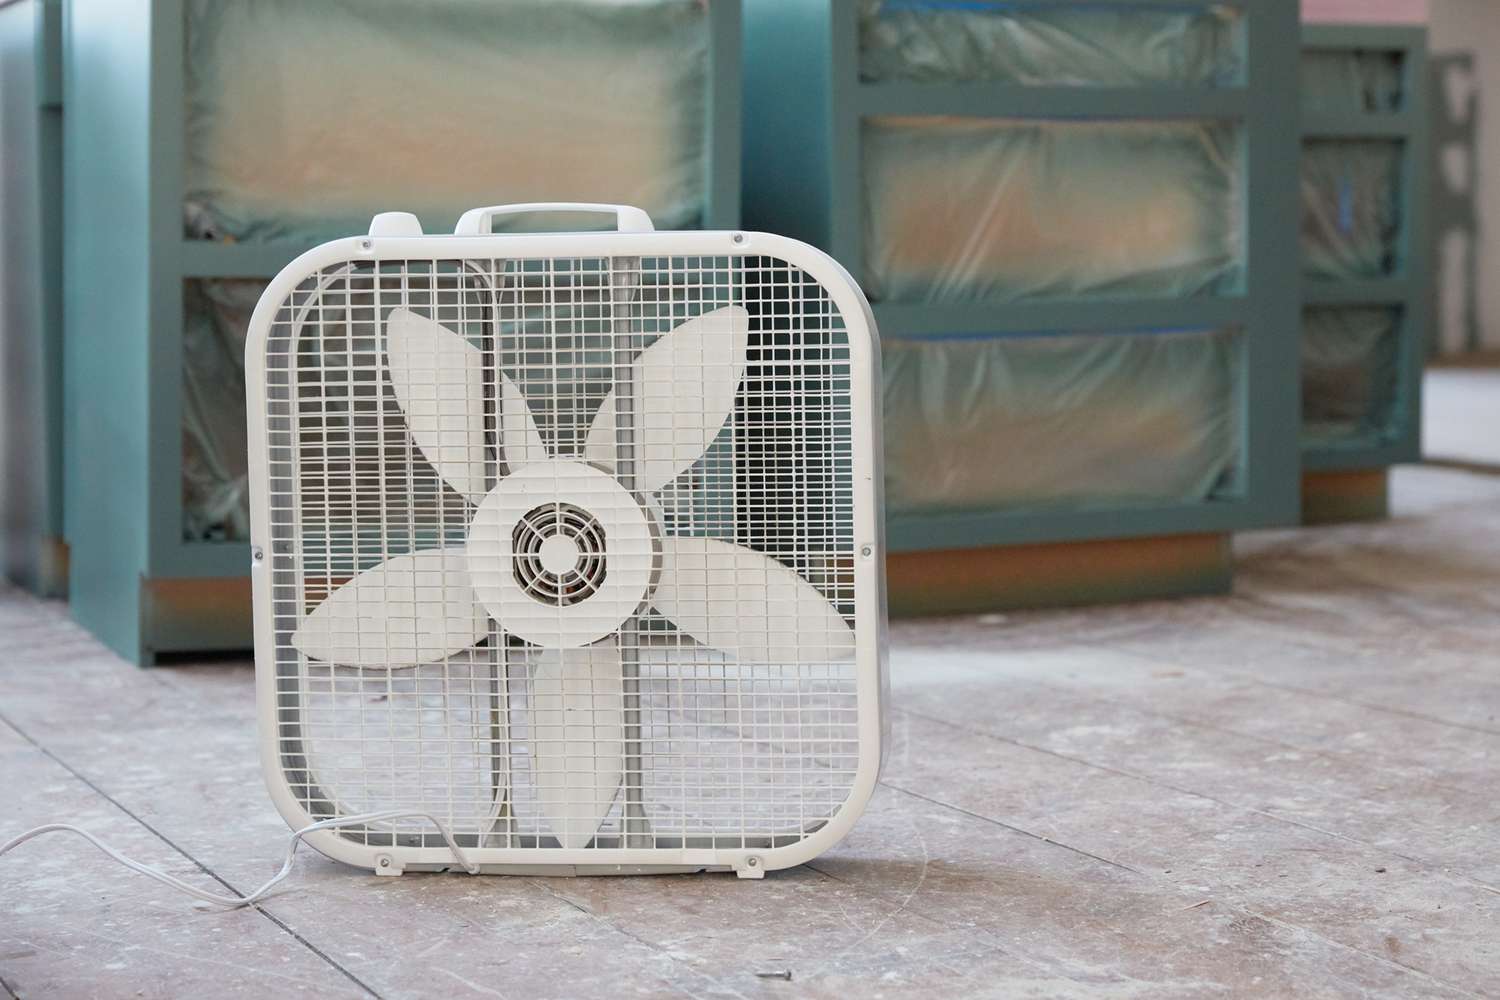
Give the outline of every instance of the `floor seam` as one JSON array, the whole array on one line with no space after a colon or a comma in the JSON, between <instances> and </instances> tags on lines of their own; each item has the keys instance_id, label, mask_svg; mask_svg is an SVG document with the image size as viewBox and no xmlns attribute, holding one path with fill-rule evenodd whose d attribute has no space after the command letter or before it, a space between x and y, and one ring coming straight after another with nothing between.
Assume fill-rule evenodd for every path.
<instances>
[{"instance_id":1,"label":"floor seam","mask_svg":"<svg viewBox=\"0 0 1500 1000\"><path fill-rule=\"evenodd\" d=\"M961 925L911 907L925 882L930 859L924 858L923 873L916 888L898 901L894 894L878 889L872 889L825 871L817 865L816 861L804 863L803 867L856 892L878 899L897 904L895 909L882 918L884 922L909 909L918 917L947 931L958 929ZM997 943L993 950L1021 964L1051 976L1058 976L1076 984L1085 985L1084 981L1067 976L1049 964ZM872 938L880 926L837 953L831 958L837 958L857 948ZM812 975L823 975L831 963L831 959L825 959L821 966L815 966Z\"/></svg>"},{"instance_id":2,"label":"floor seam","mask_svg":"<svg viewBox=\"0 0 1500 1000\"><path fill-rule=\"evenodd\" d=\"M1149 718L1161 720L1208 733L1226 735L1342 764L1348 763L1347 757L1337 752L1306 746L1229 727L1207 723L1184 716L1136 704L1126 704L1130 711ZM1113 707L1116 702L1075 686L1057 684L1029 677L1015 679L1050 692L1061 692L1099 706ZM1475 796L1488 793L1429 777L1423 780L1423 785L1464 795ZM1220 674L1195 670L1198 676L1219 680L1246 683L1258 681L1253 676L1235 672ZM1390 757L1375 751L1365 751L1373 758L1415 768L1430 773L1432 769L1427 764ZM1161 661L1140 655L1132 651L1111 649L1113 654L1130 658L1145 664L1159 665ZM1339 699L1343 703L1367 709L1371 706ZM1185 671L1193 668L1172 662ZM895 709L919 716L910 709Z\"/></svg>"},{"instance_id":3,"label":"floor seam","mask_svg":"<svg viewBox=\"0 0 1500 1000\"><path fill-rule=\"evenodd\" d=\"M1273 612L1271 616L1250 616L1250 624L1286 627L1288 618L1301 615L1315 619L1319 624L1318 633L1351 643L1369 641L1368 633L1348 627L1349 616L1325 609L1311 609L1283 604L1259 593L1239 590L1227 598L1229 602L1242 604L1251 609ZM1332 582L1323 582L1323 589L1331 590L1340 585L1373 594L1390 595L1392 588L1346 573L1334 573ZM1327 645L1309 641L1300 636L1311 630L1304 626L1279 637L1279 641L1306 652L1326 656L1336 653ZM1489 655L1488 637L1461 633L1453 638L1463 644L1462 652L1476 655ZM1483 612L1500 620L1500 610L1491 605L1464 600L1454 593L1442 598L1450 604L1461 601L1465 608ZM1438 724L1469 728L1466 724L1408 712L1394 707L1355 702L1369 708L1401 714L1410 714ZM1434 628L1431 623L1406 617L1409 628ZM1327 698L1342 697L1310 690L1305 693ZM1228 673L1241 675L1245 672L1231 669ZM1387 605L1376 611L1390 611Z\"/></svg>"},{"instance_id":4,"label":"floor seam","mask_svg":"<svg viewBox=\"0 0 1500 1000\"><path fill-rule=\"evenodd\" d=\"M1221 897L1214 897L1209 901L1236 913L1255 918L1316 939L1332 947L1373 960L1378 963L1399 968L1408 973L1477 1000L1483 1000L1483 996L1425 971L1376 953L1330 938L1314 929L1262 913L1257 910ZM1151 884L1162 885L1164 880L1119 862L1099 856L984 815L882 781L881 784L903 793L965 814L977 819L994 824L1142 876ZM1134 777L1122 772L1121 776Z\"/></svg>"},{"instance_id":5,"label":"floor seam","mask_svg":"<svg viewBox=\"0 0 1500 1000\"><path fill-rule=\"evenodd\" d=\"M1424 466L1454 471L1459 471L1482 476L1500 477L1500 463L1489 462L1437 455L1428 455L1423 457L1420 464Z\"/></svg>"},{"instance_id":6,"label":"floor seam","mask_svg":"<svg viewBox=\"0 0 1500 1000\"><path fill-rule=\"evenodd\" d=\"M1344 696L1267 681L1250 674L1236 674L1251 683L1277 690L1298 694L1315 696L1389 714L1415 719L1437 725L1492 736L1500 736L1500 729L1494 729L1442 719L1421 713L1392 707L1377 705Z\"/></svg>"},{"instance_id":7,"label":"floor seam","mask_svg":"<svg viewBox=\"0 0 1500 1000\"><path fill-rule=\"evenodd\" d=\"M1250 909L1244 909L1228 904L1234 909L1261 920L1314 938L1336 948L1371 959L1378 963L1396 967L1446 989L1450 989L1474 1000L1491 1000L1486 994L1476 993L1462 986L1387 956L1338 941L1310 928Z\"/></svg>"},{"instance_id":8,"label":"floor seam","mask_svg":"<svg viewBox=\"0 0 1500 1000\"><path fill-rule=\"evenodd\" d=\"M1264 818L1302 830L1329 837L1417 865L1427 870L1500 896L1500 888L1468 875L1457 873L1436 862L1407 854L1345 834L1254 807L1239 804L1142 774L1108 766L1019 740L907 709L898 709L903 713L933 723L1030 751L1036 752L1116 776L1142 782L1154 787L1204 800L1229 809Z\"/></svg>"},{"instance_id":9,"label":"floor seam","mask_svg":"<svg viewBox=\"0 0 1500 1000\"><path fill-rule=\"evenodd\" d=\"M1237 914L1266 921L1291 932L1313 938L1331 947L1399 968L1406 972L1478 1000L1487 1000L1482 994L1476 994L1463 987L1435 977L1424 971L1385 956L1329 938L1314 930L1222 899L1204 900ZM1032 966L1055 974L1056 970L1002 947L1000 951ZM916 794L917 798L950 808L986 822L999 822L987 817L971 813L958 807L928 799ZM855 884L818 869L814 863L804 865L835 881L860 888ZM922 917L945 927L953 926L929 914L921 913ZM1139 873L1152 885L1162 885L1162 881L1146 873ZM859 888L877 898L888 898L886 894L878 891ZM892 786L895 791L905 794L914 794ZM1055 847L1063 845L1050 841Z\"/></svg>"},{"instance_id":10,"label":"floor seam","mask_svg":"<svg viewBox=\"0 0 1500 1000\"><path fill-rule=\"evenodd\" d=\"M1141 876L1145 873L1112 859L1100 856L1057 840L1005 822L996 818L971 811L955 804L931 797L893 783L886 779L881 779L879 785L932 804L943 807L981 821L1071 852L1098 862Z\"/></svg>"},{"instance_id":11,"label":"floor seam","mask_svg":"<svg viewBox=\"0 0 1500 1000\"><path fill-rule=\"evenodd\" d=\"M588 907L548 886L543 879L531 878L529 882L547 894L636 943L671 962L674 968L685 970L697 978L704 980L716 990L725 991L742 1000L749 1000L748 996L735 987L724 982L683 962L666 949L631 931L610 919L595 912Z\"/></svg>"},{"instance_id":12,"label":"floor seam","mask_svg":"<svg viewBox=\"0 0 1500 1000\"><path fill-rule=\"evenodd\" d=\"M1350 705L1376 712L1414 719L1434 725L1493 736L1500 736L1500 730L1459 722L1399 708L1362 701L1339 694L1282 684L1266 680L1253 672L1230 668L1221 673L1205 672L1210 676L1228 677L1256 685ZM1112 651L1140 662L1161 663L1161 659L1136 650L1110 647ZM1290 639L1284 639L1287 644L1311 653L1327 653L1327 649ZM1174 663L1176 657L1167 657ZM1241 595L1235 596L1248 600Z\"/></svg>"},{"instance_id":13,"label":"floor seam","mask_svg":"<svg viewBox=\"0 0 1500 1000\"><path fill-rule=\"evenodd\" d=\"M1 712L0 721L47 758L55 763L145 830L189 861L203 873L236 895L244 895L237 888L159 830L33 737ZM310 952L370 996L381 1000L380 994L285 922L258 903L249 907L290 936Z\"/></svg>"}]
</instances>

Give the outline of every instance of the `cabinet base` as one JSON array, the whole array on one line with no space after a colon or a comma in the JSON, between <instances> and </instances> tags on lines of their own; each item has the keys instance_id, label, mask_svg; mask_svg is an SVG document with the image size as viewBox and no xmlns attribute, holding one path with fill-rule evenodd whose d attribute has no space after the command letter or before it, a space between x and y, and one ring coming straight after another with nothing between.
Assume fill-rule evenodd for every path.
<instances>
[{"instance_id":1,"label":"cabinet base","mask_svg":"<svg viewBox=\"0 0 1500 1000\"><path fill-rule=\"evenodd\" d=\"M61 537L51 536L31 539L19 542L12 539L8 548L5 574L11 581L44 599L63 599L68 593L69 547Z\"/></svg>"},{"instance_id":2,"label":"cabinet base","mask_svg":"<svg viewBox=\"0 0 1500 1000\"><path fill-rule=\"evenodd\" d=\"M887 563L888 600L891 616L917 616L1060 607L1227 593L1232 584L1232 549L1228 534L1215 533L913 552L891 553Z\"/></svg>"},{"instance_id":3,"label":"cabinet base","mask_svg":"<svg viewBox=\"0 0 1500 1000\"><path fill-rule=\"evenodd\" d=\"M248 653L253 647L253 621L251 587L249 577L222 578L143 579L141 583L142 644L141 661L143 665L152 665L164 654L243 651Z\"/></svg>"},{"instance_id":4,"label":"cabinet base","mask_svg":"<svg viewBox=\"0 0 1500 1000\"><path fill-rule=\"evenodd\" d=\"M1304 472L1302 476L1302 524L1309 525L1343 523L1386 519L1389 515L1389 469Z\"/></svg>"}]
</instances>

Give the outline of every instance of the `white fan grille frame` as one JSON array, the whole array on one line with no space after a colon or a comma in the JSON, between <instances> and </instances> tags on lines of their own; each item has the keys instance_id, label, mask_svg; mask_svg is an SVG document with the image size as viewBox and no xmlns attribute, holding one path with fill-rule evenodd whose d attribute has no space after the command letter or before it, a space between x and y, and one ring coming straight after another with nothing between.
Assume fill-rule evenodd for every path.
<instances>
[{"instance_id":1,"label":"white fan grille frame","mask_svg":"<svg viewBox=\"0 0 1500 1000\"><path fill-rule=\"evenodd\" d=\"M370 237L334 241L303 254L270 283L251 321L246 360L258 710L263 768L274 804L292 827L373 810L427 811L444 823L481 871L577 874L729 869L751 876L804 862L839 841L864 809L878 777L883 740L886 675L878 340L869 307L850 275L821 251L779 236L745 232ZM749 347L732 411L699 462L656 492L634 491L651 521L652 546L610 557L648 559L654 583L633 614L627 592L617 643L626 668L622 689L595 697L621 706L624 740L597 722L567 729L567 757L623 753L623 784L594 836L566 847L545 810L529 742L565 732L530 720L558 718L535 678L545 654L521 643L491 618L479 645L425 666L349 666L309 657L292 639L320 603L359 573L422 550L447 549L460 567L462 546L480 532L481 495L524 464L504 458L520 446L500 373L521 389L552 462L582 461L591 407L613 390L615 421L628 425L641 351L685 322L724 306L742 306ZM799 606L791 623L766 616L768 636L735 636L756 649L717 651L687 637L650 604L673 590L686 628L724 605L692 607L682 566L664 567L663 538L712 538L767 554L814 585L848 627L853 656L834 655ZM485 449L457 452L475 487L467 497L424 454L389 386L386 322L400 307L459 333L484 354ZM307 841L327 856L382 873L453 868L453 856L429 823L413 818L316 832ZM615 476L630 485L648 417L640 434L621 433ZM722 376L687 359L680 372L682 394ZM473 386L437 364L433 392L469 395ZM398 617L378 636L368 623L345 641L379 646L409 621ZM452 571L416 595L417 602L463 588ZM750 561L739 575L753 598L759 564ZM612 573L585 562L578 564L605 588ZM599 594L577 605L598 617Z\"/></svg>"}]
</instances>

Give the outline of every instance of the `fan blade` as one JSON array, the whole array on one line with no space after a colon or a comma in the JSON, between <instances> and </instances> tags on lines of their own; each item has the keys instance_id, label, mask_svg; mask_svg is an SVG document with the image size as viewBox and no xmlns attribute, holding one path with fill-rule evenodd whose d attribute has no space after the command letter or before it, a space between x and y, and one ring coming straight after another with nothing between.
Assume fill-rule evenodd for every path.
<instances>
[{"instance_id":1,"label":"fan blade","mask_svg":"<svg viewBox=\"0 0 1500 1000\"><path fill-rule=\"evenodd\" d=\"M467 570L466 549L460 546L396 556L365 571L335 590L307 615L291 639L292 645L306 656L336 664L375 668L400 668L435 662L472 646L489 633L489 618L476 601Z\"/></svg>"},{"instance_id":2,"label":"fan blade","mask_svg":"<svg viewBox=\"0 0 1500 1000\"><path fill-rule=\"evenodd\" d=\"M698 642L747 662L801 663L835 661L854 656L855 636L846 621L820 592L785 565L752 549L712 538L667 537L662 540L662 572L651 602L657 611Z\"/></svg>"},{"instance_id":3,"label":"fan blade","mask_svg":"<svg viewBox=\"0 0 1500 1000\"><path fill-rule=\"evenodd\" d=\"M525 465L548 460L549 455L525 398L518 386L505 373L498 373L501 423L499 436L502 454L509 475Z\"/></svg>"},{"instance_id":4,"label":"fan blade","mask_svg":"<svg viewBox=\"0 0 1500 1000\"><path fill-rule=\"evenodd\" d=\"M642 352L634 362L632 409L633 441L617 441L615 392L606 395L585 440L584 458L613 470L622 454L633 450L636 490L649 493L661 488L693 465L711 444L731 414L744 367L748 335L748 314L743 307L731 306L708 312L675 328Z\"/></svg>"},{"instance_id":5,"label":"fan blade","mask_svg":"<svg viewBox=\"0 0 1500 1000\"><path fill-rule=\"evenodd\" d=\"M620 653L612 638L588 647L542 651L532 676L530 702L531 752L534 774L542 814L564 848L582 848L594 837L610 808L622 782L624 763L624 690Z\"/></svg>"},{"instance_id":6,"label":"fan blade","mask_svg":"<svg viewBox=\"0 0 1500 1000\"><path fill-rule=\"evenodd\" d=\"M400 307L389 312L386 322L386 355L390 380L412 436L422 453L452 488L476 501L487 492L486 471L489 455L485 430L484 354L467 340L434 321ZM502 448L507 465L513 467L546 458L546 451L526 403L516 386L501 372L499 382Z\"/></svg>"}]
</instances>

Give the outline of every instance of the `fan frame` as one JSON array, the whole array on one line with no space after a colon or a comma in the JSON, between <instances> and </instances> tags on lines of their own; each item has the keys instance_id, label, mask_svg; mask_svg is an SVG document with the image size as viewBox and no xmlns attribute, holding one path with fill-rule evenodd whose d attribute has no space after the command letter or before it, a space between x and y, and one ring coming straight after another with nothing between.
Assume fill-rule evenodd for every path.
<instances>
[{"instance_id":1,"label":"fan frame","mask_svg":"<svg viewBox=\"0 0 1500 1000\"><path fill-rule=\"evenodd\" d=\"M510 258L649 257L771 257L800 269L823 287L843 319L850 355L855 622L855 687L859 756L847 798L832 816L811 831L764 838L752 846L689 843L650 847L471 847L464 850L480 873L566 875L733 871L748 879L806 862L841 841L861 815L877 783L886 742L888 674L879 341L871 308L851 275L832 258L808 244L772 234L740 231L610 232L472 235L404 235L352 237L323 244L297 257L271 281L253 314L245 347L257 708L261 766L273 804L294 830L328 817L313 815L300 804L284 770L278 720L277 664L273 611L265 350L269 334L285 301L306 280L344 264ZM306 842L328 858L385 875L458 868L447 847L360 844L331 828L307 834Z\"/></svg>"}]
</instances>

